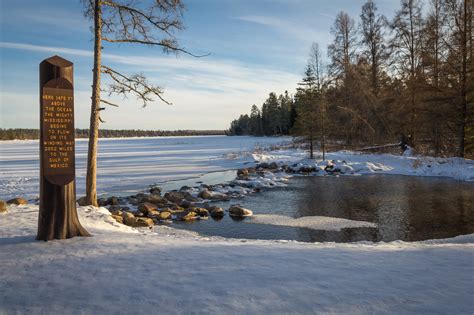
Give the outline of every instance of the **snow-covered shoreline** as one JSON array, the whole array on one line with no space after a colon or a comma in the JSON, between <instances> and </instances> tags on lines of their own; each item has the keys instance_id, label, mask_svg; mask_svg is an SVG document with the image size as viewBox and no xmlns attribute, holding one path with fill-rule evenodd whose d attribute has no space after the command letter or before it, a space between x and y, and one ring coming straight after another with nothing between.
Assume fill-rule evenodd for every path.
<instances>
[{"instance_id":1,"label":"snow-covered shoreline","mask_svg":"<svg viewBox=\"0 0 474 315\"><path fill-rule=\"evenodd\" d=\"M10 206L8 212L0 215L0 289L0 314L23 313L33 314L108 313L181 313L196 312L228 314L241 313L323 313L340 314L387 313L398 314L421 313L468 314L473 312L474 234L450 239L408 243L399 241L387 243L304 243L281 241L233 240L214 237L201 237L189 232L158 226L151 229L135 229L116 223L104 208L79 207L80 222L95 236L61 241L35 242L37 205L20 206Z\"/></svg>"},{"instance_id":2,"label":"snow-covered shoreline","mask_svg":"<svg viewBox=\"0 0 474 315\"><path fill-rule=\"evenodd\" d=\"M254 153L252 156L255 161L259 163L270 163L274 162L280 165L292 165L292 168L296 170L302 168L313 168L319 171L323 171L328 164L333 164L333 167L341 170L338 174L351 175L382 174L389 175L424 176L445 177L463 181L474 181L474 161L460 158L444 158L424 156L401 156L390 154L363 154L358 152L348 151L343 151L331 152L326 154L326 161L322 161L321 153L317 151L315 160L311 160L307 158L308 154L306 150L292 149L283 149L269 152L259 153ZM324 172L312 175L326 175Z\"/></svg>"}]
</instances>

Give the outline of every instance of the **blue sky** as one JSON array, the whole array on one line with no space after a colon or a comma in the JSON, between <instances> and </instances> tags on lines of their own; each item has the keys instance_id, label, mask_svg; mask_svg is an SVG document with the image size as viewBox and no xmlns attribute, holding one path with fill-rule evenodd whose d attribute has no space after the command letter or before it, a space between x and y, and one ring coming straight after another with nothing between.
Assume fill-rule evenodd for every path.
<instances>
[{"instance_id":1,"label":"blue sky","mask_svg":"<svg viewBox=\"0 0 474 315\"><path fill-rule=\"evenodd\" d=\"M187 0L184 16L185 30L177 34L180 44L195 53L211 53L209 57L196 59L185 55L164 55L160 49L133 45L104 45L104 63L128 74L144 73L152 83L165 87L165 99L173 102L172 107L156 101L144 108L132 97L125 99L113 97L113 101L121 104L121 108L109 108L102 114L106 123L100 126L107 129L226 129L233 118L250 110L252 104L260 105L271 91L282 93L286 90L293 93L307 63L309 49L312 42L318 42L326 56L326 48L333 38L329 30L338 12L342 10L348 12L357 22L363 0ZM88 128L92 75L92 34L90 30L91 22L82 16L83 8L80 0L0 0L1 6L0 37L0 122L2 128L39 128L38 65L44 59L57 54L73 62L75 74L75 95L76 127ZM399 6L399 0L377 0L379 11L391 18Z\"/></svg>"}]
</instances>

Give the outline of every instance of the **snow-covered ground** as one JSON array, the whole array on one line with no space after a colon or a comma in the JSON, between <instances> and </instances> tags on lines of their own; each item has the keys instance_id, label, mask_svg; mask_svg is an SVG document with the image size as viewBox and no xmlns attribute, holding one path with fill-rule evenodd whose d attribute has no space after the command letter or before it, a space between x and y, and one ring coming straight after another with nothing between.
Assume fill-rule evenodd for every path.
<instances>
[{"instance_id":1,"label":"snow-covered ground","mask_svg":"<svg viewBox=\"0 0 474 315\"><path fill-rule=\"evenodd\" d=\"M9 211L0 215L0 314L96 314L129 313L140 314L161 313L263 314L282 313L358 314L474 314L474 235L461 236L453 239L408 243L403 242L381 243L355 243L347 244L236 240L200 237L191 233L160 226L150 230L138 230L116 223L104 208L79 208L80 221L95 236L60 241L42 242L35 241L38 208L34 205L8 207Z\"/></svg>"},{"instance_id":2,"label":"snow-covered ground","mask_svg":"<svg viewBox=\"0 0 474 315\"><path fill-rule=\"evenodd\" d=\"M334 168L340 168L345 175L370 174L388 174L422 176L439 176L452 178L465 181L474 181L474 161L460 158L440 158L421 156L401 156L389 154L362 154L357 152L347 151L339 151L326 154L326 160L333 161ZM255 161L263 162L293 165L294 170L303 167L313 167L322 171L327 164L333 162L322 161L321 153L317 151L315 160L307 159L308 153L303 150L285 149L283 150L275 150L270 152L256 153L252 155Z\"/></svg>"}]
</instances>

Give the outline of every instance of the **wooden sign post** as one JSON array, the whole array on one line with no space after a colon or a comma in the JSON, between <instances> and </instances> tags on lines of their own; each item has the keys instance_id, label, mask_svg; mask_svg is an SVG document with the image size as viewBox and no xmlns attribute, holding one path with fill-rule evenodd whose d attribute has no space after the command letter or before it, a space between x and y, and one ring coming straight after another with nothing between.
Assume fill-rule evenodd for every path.
<instances>
[{"instance_id":1,"label":"wooden sign post","mask_svg":"<svg viewBox=\"0 0 474 315\"><path fill-rule=\"evenodd\" d=\"M75 139L74 116L73 73L73 64L57 55L40 62L40 204L38 224L37 240L63 239L78 236L91 236L88 232L82 227L77 216L75 184Z\"/></svg>"}]
</instances>

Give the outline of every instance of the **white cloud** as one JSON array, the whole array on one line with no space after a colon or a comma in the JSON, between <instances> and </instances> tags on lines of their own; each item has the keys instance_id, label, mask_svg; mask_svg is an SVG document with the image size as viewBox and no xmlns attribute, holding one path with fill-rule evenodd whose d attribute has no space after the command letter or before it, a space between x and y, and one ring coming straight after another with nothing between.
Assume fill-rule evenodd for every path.
<instances>
[{"instance_id":1,"label":"white cloud","mask_svg":"<svg viewBox=\"0 0 474 315\"><path fill-rule=\"evenodd\" d=\"M321 41L325 42L330 34L326 31L319 31L311 25L306 24L303 20L296 21L269 16L255 15L238 16L237 19L248 22L259 24L268 27L273 30L277 32L283 33L293 38L297 39L306 43L314 41Z\"/></svg>"},{"instance_id":2,"label":"white cloud","mask_svg":"<svg viewBox=\"0 0 474 315\"><path fill-rule=\"evenodd\" d=\"M112 99L122 104L120 109L111 108L102 113L107 123L103 128L179 129L222 129L227 128L231 120L248 111L253 103L261 105L271 91L282 93L286 90L292 92L301 75L258 65L246 64L232 60L217 59L213 57L196 59L187 57L177 58L166 56L151 57L147 56L126 56L104 53L104 62L146 71L151 83L165 83L165 98L173 102L174 106L167 106L157 102L141 109L141 104L132 97L126 100ZM17 49L32 51L47 52L84 57L92 57L92 51L59 47L51 47L19 43L0 42L0 48ZM88 113L90 105L90 91L77 91L76 92L76 123L79 128L88 127ZM28 113L38 105L38 98L5 91L2 95L2 103L21 103ZM16 121L15 113L2 108L2 125L14 127L11 123ZM33 119L28 118L28 126L32 123L37 125L37 114ZM24 122L18 122L22 127L26 127Z\"/></svg>"}]
</instances>

